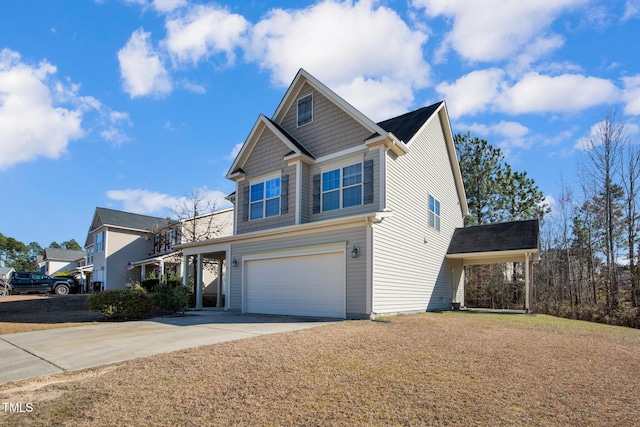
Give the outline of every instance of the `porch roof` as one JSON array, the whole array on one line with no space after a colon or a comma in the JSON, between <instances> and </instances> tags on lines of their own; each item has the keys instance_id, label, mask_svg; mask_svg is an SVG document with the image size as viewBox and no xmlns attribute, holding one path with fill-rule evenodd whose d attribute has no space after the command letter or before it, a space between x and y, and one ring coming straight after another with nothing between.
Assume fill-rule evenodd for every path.
<instances>
[{"instance_id":1,"label":"porch roof","mask_svg":"<svg viewBox=\"0 0 640 427\"><path fill-rule=\"evenodd\" d=\"M518 262L523 261L527 255L533 255L536 261L539 257L540 248L539 237L539 220L516 221L461 228L455 230L446 255L450 259L462 259L464 264L484 264L508 262Z\"/></svg>"}]
</instances>

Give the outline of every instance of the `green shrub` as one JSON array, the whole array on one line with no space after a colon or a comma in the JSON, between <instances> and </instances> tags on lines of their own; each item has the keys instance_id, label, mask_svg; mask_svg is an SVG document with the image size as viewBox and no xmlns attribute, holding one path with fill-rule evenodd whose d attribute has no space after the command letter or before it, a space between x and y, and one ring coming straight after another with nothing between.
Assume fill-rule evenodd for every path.
<instances>
[{"instance_id":1,"label":"green shrub","mask_svg":"<svg viewBox=\"0 0 640 427\"><path fill-rule=\"evenodd\" d=\"M158 284L155 288L152 296L155 306L162 312L169 312L173 313L178 312L184 312L188 304L188 288L181 286L171 286L162 284Z\"/></svg>"},{"instance_id":2,"label":"green shrub","mask_svg":"<svg viewBox=\"0 0 640 427\"><path fill-rule=\"evenodd\" d=\"M149 278L142 280L140 284L147 292L153 292L155 288L160 282L161 281L157 278Z\"/></svg>"},{"instance_id":3,"label":"green shrub","mask_svg":"<svg viewBox=\"0 0 640 427\"><path fill-rule=\"evenodd\" d=\"M125 289L123 290L107 290L102 292L89 295L88 302L88 306L91 311L100 312L106 319L111 320L122 319L126 320L139 319L151 317L154 313L154 306L152 297L144 291Z\"/></svg>"}]
</instances>

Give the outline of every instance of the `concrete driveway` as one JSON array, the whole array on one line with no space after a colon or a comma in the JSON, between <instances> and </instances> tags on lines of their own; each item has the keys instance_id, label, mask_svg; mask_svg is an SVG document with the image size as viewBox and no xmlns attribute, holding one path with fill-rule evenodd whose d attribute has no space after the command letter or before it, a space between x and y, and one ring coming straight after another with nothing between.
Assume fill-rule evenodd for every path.
<instances>
[{"instance_id":1,"label":"concrete driveway","mask_svg":"<svg viewBox=\"0 0 640 427\"><path fill-rule=\"evenodd\" d=\"M91 325L12 334L0 335L0 384L30 378L62 372L79 370L172 351L252 337L311 328L331 324L333 320L286 316L240 314L217 311L188 312L184 317L170 317L141 321L114 323L104 323Z\"/></svg>"}]
</instances>

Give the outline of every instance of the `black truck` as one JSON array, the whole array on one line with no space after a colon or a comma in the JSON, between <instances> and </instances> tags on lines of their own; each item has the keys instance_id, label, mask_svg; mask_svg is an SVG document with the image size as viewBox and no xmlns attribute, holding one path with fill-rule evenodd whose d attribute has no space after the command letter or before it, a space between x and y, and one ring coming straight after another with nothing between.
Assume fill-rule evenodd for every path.
<instances>
[{"instance_id":1,"label":"black truck","mask_svg":"<svg viewBox=\"0 0 640 427\"><path fill-rule=\"evenodd\" d=\"M72 278L66 277L51 277L42 273L21 271L16 271L12 273L9 281L10 291L13 294L44 293L54 293L60 295L66 295L70 293L77 293L80 289L80 284Z\"/></svg>"}]
</instances>

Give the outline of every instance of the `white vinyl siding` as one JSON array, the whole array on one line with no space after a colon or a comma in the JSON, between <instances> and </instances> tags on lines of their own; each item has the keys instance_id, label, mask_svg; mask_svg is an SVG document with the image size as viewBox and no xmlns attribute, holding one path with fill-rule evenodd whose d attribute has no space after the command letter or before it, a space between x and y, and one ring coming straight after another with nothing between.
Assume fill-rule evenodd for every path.
<instances>
[{"instance_id":1,"label":"white vinyl siding","mask_svg":"<svg viewBox=\"0 0 640 427\"><path fill-rule=\"evenodd\" d=\"M439 118L434 116L420 134L414 138L406 155L397 157L388 152L386 163L387 186L386 190L387 206L393 211L393 216L374 226L373 293L373 311L377 313L388 313L448 309L453 296L452 283L461 276L452 277L452 266L444 259L454 228L463 226L462 215L445 141ZM429 194L441 203L440 233L429 226Z\"/></svg>"}]
</instances>

